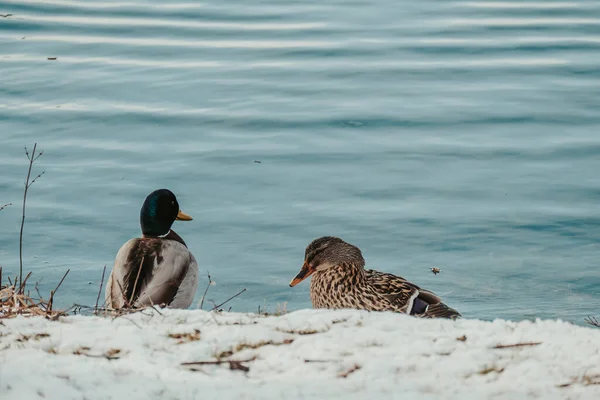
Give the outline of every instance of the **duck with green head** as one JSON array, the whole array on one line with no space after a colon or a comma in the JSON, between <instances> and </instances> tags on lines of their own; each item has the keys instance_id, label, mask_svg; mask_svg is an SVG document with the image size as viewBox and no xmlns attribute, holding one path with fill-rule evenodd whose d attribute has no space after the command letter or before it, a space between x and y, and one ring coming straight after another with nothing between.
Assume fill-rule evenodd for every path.
<instances>
[{"instance_id":1,"label":"duck with green head","mask_svg":"<svg viewBox=\"0 0 600 400\"><path fill-rule=\"evenodd\" d=\"M175 220L189 221L193 218L182 212L174 194L166 189L159 189L149 194L143 204L140 214L140 223L143 237L129 240L119 249L106 289L106 306L113 309L134 308L155 305L165 305L172 308L188 308L192 303L198 283L198 264L183 239L170 228Z\"/></svg>"}]
</instances>

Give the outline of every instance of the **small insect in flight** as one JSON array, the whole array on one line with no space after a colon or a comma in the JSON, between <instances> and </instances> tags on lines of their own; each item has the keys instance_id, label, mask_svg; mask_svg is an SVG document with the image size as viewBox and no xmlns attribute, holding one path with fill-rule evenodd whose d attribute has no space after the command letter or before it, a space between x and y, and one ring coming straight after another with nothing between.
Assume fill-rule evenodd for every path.
<instances>
[{"instance_id":1,"label":"small insect in flight","mask_svg":"<svg viewBox=\"0 0 600 400\"><path fill-rule=\"evenodd\" d=\"M431 272L435 275L436 275L441 272L441 269L435 267L431 267L433 268L430 268Z\"/></svg>"}]
</instances>

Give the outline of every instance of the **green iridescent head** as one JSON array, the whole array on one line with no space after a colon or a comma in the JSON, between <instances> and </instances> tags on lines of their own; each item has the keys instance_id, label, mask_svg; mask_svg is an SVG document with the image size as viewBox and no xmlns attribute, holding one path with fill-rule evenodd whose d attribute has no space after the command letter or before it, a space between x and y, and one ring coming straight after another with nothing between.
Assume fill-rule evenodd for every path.
<instances>
[{"instance_id":1,"label":"green iridescent head","mask_svg":"<svg viewBox=\"0 0 600 400\"><path fill-rule=\"evenodd\" d=\"M182 212L179 208L179 204L174 194L170 191L166 189L160 189L154 191L148 195L142 206L140 213L140 223L143 235L149 237L163 236L169 233L172 225L175 220L188 221L192 220L192 217Z\"/></svg>"}]
</instances>

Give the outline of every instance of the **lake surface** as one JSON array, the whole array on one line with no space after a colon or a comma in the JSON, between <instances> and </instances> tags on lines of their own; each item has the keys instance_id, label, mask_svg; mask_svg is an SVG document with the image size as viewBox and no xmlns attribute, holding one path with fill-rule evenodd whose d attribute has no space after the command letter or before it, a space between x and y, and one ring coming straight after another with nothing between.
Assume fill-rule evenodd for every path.
<instances>
[{"instance_id":1,"label":"lake surface","mask_svg":"<svg viewBox=\"0 0 600 400\"><path fill-rule=\"evenodd\" d=\"M60 305L94 304L104 264L110 269L119 246L139 233L139 209L146 195L156 188L169 187L195 221L174 225L197 258L202 272L196 299L203 295L208 270L216 283L206 297L218 303L245 287L247 291L227 305L238 311L274 310L286 301L288 310L310 307L308 281L289 289L288 283L301 267L306 244L323 235L337 235L361 248L369 267L398 274L438 293L467 318L560 318L581 324L586 315L600 315L600 2L582 1L302 1L184 2L138 1L0 0L0 29L0 203L15 203L0 212L0 261L6 275L18 272L20 211L27 161L23 148L36 142L44 153L33 169L47 172L30 188L24 242L24 267L46 292L54 288L68 267L72 270L57 295ZM433 276L431 266L443 271Z\"/></svg>"}]
</instances>

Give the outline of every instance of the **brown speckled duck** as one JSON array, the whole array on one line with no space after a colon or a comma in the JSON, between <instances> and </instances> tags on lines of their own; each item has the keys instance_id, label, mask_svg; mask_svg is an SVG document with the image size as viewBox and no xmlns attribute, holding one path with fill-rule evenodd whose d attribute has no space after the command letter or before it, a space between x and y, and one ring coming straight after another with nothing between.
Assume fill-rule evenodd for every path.
<instances>
[{"instance_id":1,"label":"brown speckled duck","mask_svg":"<svg viewBox=\"0 0 600 400\"><path fill-rule=\"evenodd\" d=\"M291 288L311 275L310 296L314 308L326 308L333 309L348 308L375 311L393 311L426 318L446 318L455 319L461 316L457 311L444 304L439 297L430 291L422 289L401 277L391 274L368 269L364 269L365 261L359 248L336 237L321 237L308 245L305 251L304 263L300 271L290 283Z\"/></svg>"}]
</instances>

